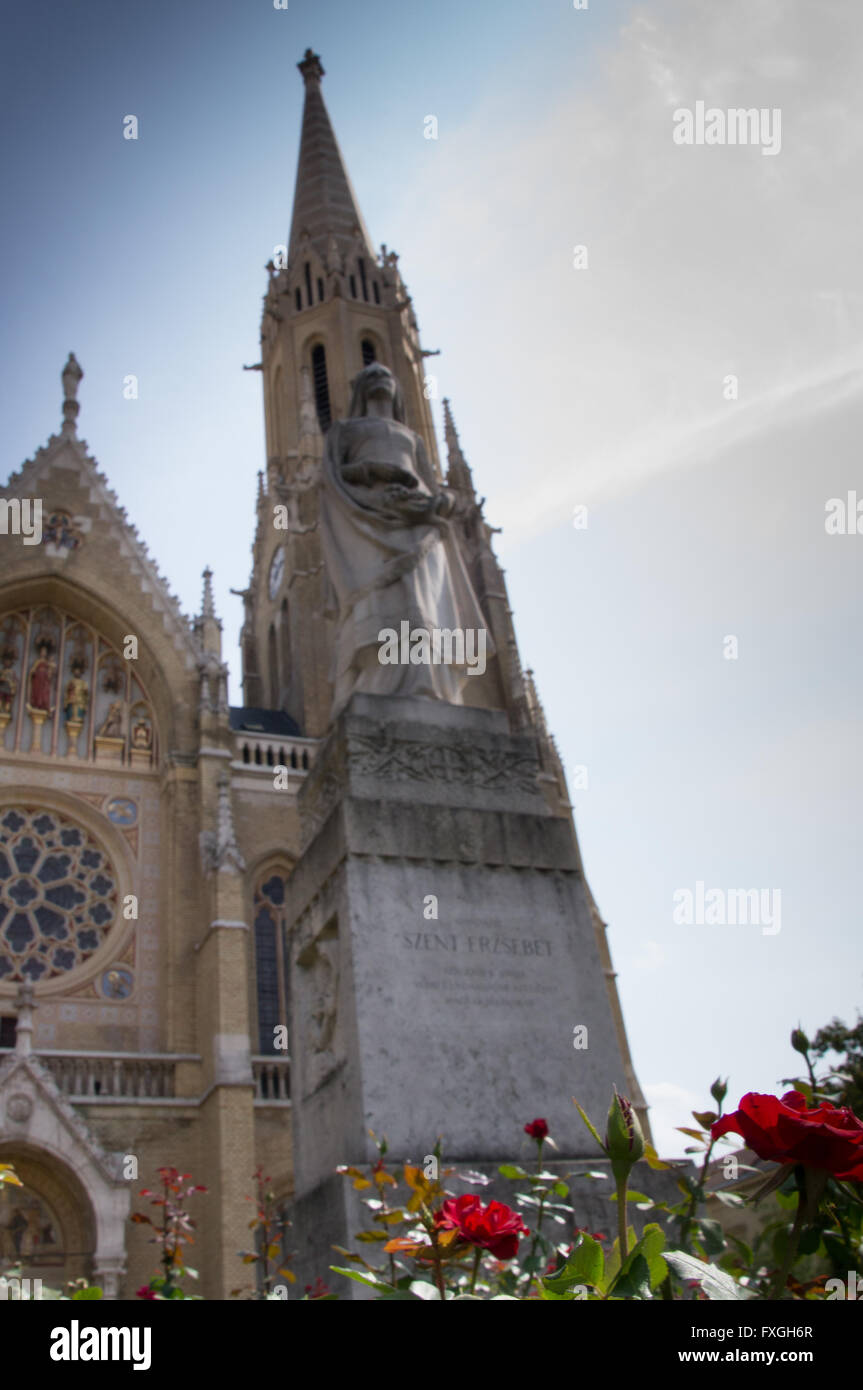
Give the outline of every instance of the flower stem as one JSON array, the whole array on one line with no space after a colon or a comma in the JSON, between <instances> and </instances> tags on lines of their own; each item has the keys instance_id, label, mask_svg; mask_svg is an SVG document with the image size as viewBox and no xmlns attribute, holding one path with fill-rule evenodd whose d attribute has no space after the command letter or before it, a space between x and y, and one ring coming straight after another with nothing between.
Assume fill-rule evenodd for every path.
<instances>
[{"instance_id":1,"label":"flower stem","mask_svg":"<svg viewBox=\"0 0 863 1390\"><path fill-rule=\"evenodd\" d=\"M618 1227L621 1267L628 1256L627 1211L626 1195L628 1175L621 1180L619 1178L617 1184Z\"/></svg>"},{"instance_id":2,"label":"flower stem","mask_svg":"<svg viewBox=\"0 0 863 1390\"><path fill-rule=\"evenodd\" d=\"M800 1190L798 1197L798 1203L793 1224L787 1244L785 1256L781 1268L775 1278L768 1295L768 1301L778 1300L786 1286L788 1276L796 1257L798 1245L804 1222L805 1204L804 1190Z\"/></svg>"},{"instance_id":3,"label":"flower stem","mask_svg":"<svg viewBox=\"0 0 863 1390\"><path fill-rule=\"evenodd\" d=\"M475 1254L469 1291L472 1295L475 1289L475 1285L480 1264L482 1249L478 1246L475 1251Z\"/></svg>"}]
</instances>

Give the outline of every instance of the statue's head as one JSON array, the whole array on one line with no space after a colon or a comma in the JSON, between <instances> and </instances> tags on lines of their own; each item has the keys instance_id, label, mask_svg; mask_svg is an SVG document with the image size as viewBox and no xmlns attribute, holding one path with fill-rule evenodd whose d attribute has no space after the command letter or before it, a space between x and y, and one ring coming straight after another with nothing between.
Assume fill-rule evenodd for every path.
<instances>
[{"instance_id":1,"label":"statue's head","mask_svg":"<svg viewBox=\"0 0 863 1390\"><path fill-rule=\"evenodd\" d=\"M388 395L393 404L393 418L405 424L404 398L401 388L389 368L376 361L366 366L353 381L349 414L351 418L368 415L368 404L370 397L378 395Z\"/></svg>"}]
</instances>

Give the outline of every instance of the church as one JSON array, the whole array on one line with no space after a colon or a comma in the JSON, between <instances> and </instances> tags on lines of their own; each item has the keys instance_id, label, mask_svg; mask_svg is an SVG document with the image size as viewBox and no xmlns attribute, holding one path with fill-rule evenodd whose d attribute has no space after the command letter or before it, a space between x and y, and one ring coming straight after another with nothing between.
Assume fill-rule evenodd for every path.
<instances>
[{"instance_id":1,"label":"church","mask_svg":"<svg viewBox=\"0 0 863 1390\"><path fill-rule=\"evenodd\" d=\"M323 101L321 60L309 49L299 65L305 92L290 239L269 264L259 350L268 453L258 486L240 646L242 705L228 705L228 667L208 569L197 614L185 615L77 428L86 389L74 354L63 367L60 429L0 488L0 1162L12 1163L24 1186L0 1188L0 1271L15 1263L53 1287L82 1276L100 1284L107 1298L127 1299L157 1271L158 1251L130 1219L166 1164L208 1188L192 1200L201 1295L222 1300L248 1281L249 1216L256 1168L271 1176L300 1283L326 1273L332 1241L350 1241L353 1215L334 1166L375 1160L367 1131L387 1133L393 1158L421 1158L443 1131L448 1155L481 1168L510 1159L524 1122L547 1111L564 1159L591 1155L570 1096L601 1118L615 1083L647 1118L628 1048L603 922L585 881L564 773L531 676L521 665L505 581L447 399L442 403L446 459L439 458L417 318L393 250L374 250ZM380 631L442 633L450 648L441 659L382 661L374 646Z\"/></svg>"}]
</instances>

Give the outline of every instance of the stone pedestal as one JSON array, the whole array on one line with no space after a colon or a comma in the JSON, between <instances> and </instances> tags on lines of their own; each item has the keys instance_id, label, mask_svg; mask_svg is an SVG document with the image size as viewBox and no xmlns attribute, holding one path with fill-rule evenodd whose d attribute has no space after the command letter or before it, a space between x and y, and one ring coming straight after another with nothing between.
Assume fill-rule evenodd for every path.
<instances>
[{"instance_id":1,"label":"stone pedestal","mask_svg":"<svg viewBox=\"0 0 863 1390\"><path fill-rule=\"evenodd\" d=\"M96 735L94 739L95 749L95 758L97 762L112 763L122 763L125 746L125 739L101 735Z\"/></svg>"},{"instance_id":2,"label":"stone pedestal","mask_svg":"<svg viewBox=\"0 0 863 1390\"><path fill-rule=\"evenodd\" d=\"M625 1076L571 824L551 814L538 784L534 739L509 733L505 714L423 700L357 695L341 714L299 796L307 846L288 884L291 927L292 1086L299 1283L311 1282L333 1262L331 1243L351 1245L355 1227L349 1184L331 1175L338 1164L362 1165L377 1156L368 1129L387 1136L391 1160L422 1160L442 1133L445 1161L493 1165L521 1154L524 1124L539 1115L547 1118L563 1158L595 1158L594 1147L572 1104L573 1095L598 1122L605 1117L613 1085L626 1092ZM575 1028L587 1028L587 1048L574 1048Z\"/></svg>"},{"instance_id":3,"label":"stone pedestal","mask_svg":"<svg viewBox=\"0 0 863 1390\"><path fill-rule=\"evenodd\" d=\"M77 744L83 725L81 720L66 720L65 728L67 740L66 757L75 759L78 755Z\"/></svg>"}]
</instances>

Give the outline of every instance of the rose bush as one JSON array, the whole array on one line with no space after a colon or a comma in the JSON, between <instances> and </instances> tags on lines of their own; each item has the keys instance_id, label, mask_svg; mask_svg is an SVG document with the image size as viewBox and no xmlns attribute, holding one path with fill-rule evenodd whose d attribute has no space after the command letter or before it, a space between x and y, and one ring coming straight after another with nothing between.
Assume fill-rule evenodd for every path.
<instances>
[{"instance_id":1,"label":"rose bush","mask_svg":"<svg viewBox=\"0 0 863 1390\"><path fill-rule=\"evenodd\" d=\"M737 1133L760 1158L784 1164L800 1164L823 1171L839 1179L863 1181L863 1124L848 1107L837 1108L826 1100L808 1109L805 1095L793 1089L779 1099L771 1095L750 1092L742 1097L738 1110L715 1122L710 1131L714 1139L729 1133Z\"/></svg>"}]
</instances>

